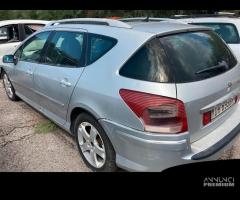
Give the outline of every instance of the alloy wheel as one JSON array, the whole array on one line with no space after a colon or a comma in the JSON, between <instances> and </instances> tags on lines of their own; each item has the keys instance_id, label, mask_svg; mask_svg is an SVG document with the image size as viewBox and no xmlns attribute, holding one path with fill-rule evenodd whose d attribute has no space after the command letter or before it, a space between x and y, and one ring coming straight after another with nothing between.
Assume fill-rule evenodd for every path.
<instances>
[{"instance_id":1,"label":"alloy wheel","mask_svg":"<svg viewBox=\"0 0 240 200\"><path fill-rule=\"evenodd\" d=\"M83 122L79 125L78 130L78 140L80 148L84 156L89 163L96 168L100 168L105 164L106 158L106 154L104 145L101 136L97 130L93 125L88 122Z\"/></svg>"},{"instance_id":2,"label":"alloy wheel","mask_svg":"<svg viewBox=\"0 0 240 200\"><path fill-rule=\"evenodd\" d=\"M11 99L13 96L13 89L11 84L6 74L4 74L3 78L5 89L7 94Z\"/></svg>"}]
</instances>

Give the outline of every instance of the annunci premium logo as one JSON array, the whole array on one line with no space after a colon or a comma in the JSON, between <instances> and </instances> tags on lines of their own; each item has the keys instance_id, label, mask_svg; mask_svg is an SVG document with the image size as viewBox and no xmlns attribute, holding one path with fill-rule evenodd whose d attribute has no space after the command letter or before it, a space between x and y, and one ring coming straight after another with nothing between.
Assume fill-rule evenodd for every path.
<instances>
[{"instance_id":1,"label":"annunci premium logo","mask_svg":"<svg viewBox=\"0 0 240 200\"><path fill-rule=\"evenodd\" d=\"M206 187L233 187L235 186L234 177L205 177L203 181L203 186Z\"/></svg>"}]
</instances>

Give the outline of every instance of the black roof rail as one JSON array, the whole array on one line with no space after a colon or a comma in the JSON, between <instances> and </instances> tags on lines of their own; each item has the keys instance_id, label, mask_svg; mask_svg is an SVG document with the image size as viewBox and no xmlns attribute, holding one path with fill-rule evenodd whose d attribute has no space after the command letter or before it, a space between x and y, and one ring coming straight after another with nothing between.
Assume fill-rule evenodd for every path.
<instances>
[{"instance_id":1,"label":"black roof rail","mask_svg":"<svg viewBox=\"0 0 240 200\"><path fill-rule=\"evenodd\" d=\"M143 21L149 22L149 14Z\"/></svg>"},{"instance_id":2,"label":"black roof rail","mask_svg":"<svg viewBox=\"0 0 240 200\"><path fill-rule=\"evenodd\" d=\"M84 24L99 25L103 25L108 26L110 25L106 22L98 21L66 21L62 22L59 22L59 24Z\"/></svg>"},{"instance_id":3,"label":"black roof rail","mask_svg":"<svg viewBox=\"0 0 240 200\"><path fill-rule=\"evenodd\" d=\"M174 19L169 18L165 18L149 17L134 17L130 18L121 18L117 20L127 23L128 22L155 22L170 21L177 21Z\"/></svg>"}]
</instances>

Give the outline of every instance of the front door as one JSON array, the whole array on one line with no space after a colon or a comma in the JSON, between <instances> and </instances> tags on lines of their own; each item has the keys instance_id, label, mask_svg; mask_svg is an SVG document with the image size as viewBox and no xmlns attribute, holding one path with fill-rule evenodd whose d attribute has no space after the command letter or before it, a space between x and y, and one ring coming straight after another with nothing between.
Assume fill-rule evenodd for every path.
<instances>
[{"instance_id":1,"label":"front door","mask_svg":"<svg viewBox=\"0 0 240 200\"><path fill-rule=\"evenodd\" d=\"M36 96L34 90L33 84L34 74L35 69L39 62L41 57L41 53L44 46L50 34L50 32L43 32L34 36L27 41L23 46L19 48L15 54L15 58L16 57L18 61L14 67L14 72L12 75L12 81L17 92L18 93L28 99L34 101L36 101Z\"/></svg>"}]
</instances>

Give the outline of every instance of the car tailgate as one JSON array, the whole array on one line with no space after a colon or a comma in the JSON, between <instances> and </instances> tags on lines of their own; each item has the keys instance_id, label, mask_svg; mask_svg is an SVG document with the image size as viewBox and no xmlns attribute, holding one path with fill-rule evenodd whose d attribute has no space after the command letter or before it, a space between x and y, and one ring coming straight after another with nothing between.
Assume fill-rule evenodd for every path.
<instances>
[{"instance_id":1,"label":"car tailgate","mask_svg":"<svg viewBox=\"0 0 240 200\"><path fill-rule=\"evenodd\" d=\"M212 110L215 106L219 105L225 101L239 94L240 82L240 68L239 64L230 70L220 75L207 79L201 81L193 82L186 83L176 84L177 90L177 98L184 102L187 114L188 125L190 136L191 143L208 134L219 126L227 119L231 116L231 112L239 105L234 105L229 108L221 114L215 118L208 124L204 126L202 122L203 120L203 113L207 111Z\"/></svg>"}]
</instances>

